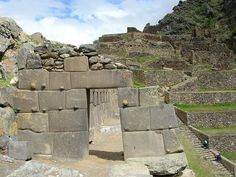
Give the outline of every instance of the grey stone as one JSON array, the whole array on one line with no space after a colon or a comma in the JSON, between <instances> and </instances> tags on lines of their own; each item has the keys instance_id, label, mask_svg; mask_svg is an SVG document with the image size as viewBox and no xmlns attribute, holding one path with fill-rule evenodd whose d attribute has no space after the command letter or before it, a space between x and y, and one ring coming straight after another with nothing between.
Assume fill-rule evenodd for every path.
<instances>
[{"instance_id":1,"label":"grey stone","mask_svg":"<svg viewBox=\"0 0 236 177\"><path fill-rule=\"evenodd\" d=\"M48 58L57 59L58 57L58 52L48 52L46 53L45 53L41 55L41 59L50 59Z\"/></svg>"},{"instance_id":2,"label":"grey stone","mask_svg":"<svg viewBox=\"0 0 236 177\"><path fill-rule=\"evenodd\" d=\"M80 45L79 50L79 52L87 53L90 52L96 52L96 50L95 45L91 44L82 44L84 45Z\"/></svg>"},{"instance_id":3,"label":"grey stone","mask_svg":"<svg viewBox=\"0 0 236 177\"><path fill-rule=\"evenodd\" d=\"M22 31L22 30L12 18L6 17L0 17L0 34L6 38L10 38L12 37L14 39L18 39L19 36Z\"/></svg>"},{"instance_id":4,"label":"grey stone","mask_svg":"<svg viewBox=\"0 0 236 177\"><path fill-rule=\"evenodd\" d=\"M27 162L19 168L9 175L7 177L46 177L83 177L83 175L77 170L72 169L68 168L61 168L53 166L40 162L33 160L28 162Z\"/></svg>"},{"instance_id":5,"label":"grey stone","mask_svg":"<svg viewBox=\"0 0 236 177\"><path fill-rule=\"evenodd\" d=\"M128 67L121 63L115 63L115 64L117 67L117 69L128 69Z\"/></svg>"},{"instance_id":6,"label":"grey stone","mask_svg":"<svg viewBox=\"0 0 236 177\"><path fill-rule=\"evenodd\" d=\"M57 63L55 62L54 64L54 59L52 58L48 58L50 59L46 59L42 60L42 62L43 68L50 67L51 65L51 67L55 65Z\"/></svg>"},{"instance_id":7,"label":"grey stone","mask_svg":"<svg viewBox=\"0 0 236 177\"><path fill-rule=\"evenodd\" d=\"M4 145L5 140L4 135L8 135L7 136L16 134L17 129L16 127L15 118L15 114L12 108L8 107L2 108L0 106L0 137L3 136L3 137L0 141L2 141L3 145Z\"/></svg>"},{"instance_id":8,"label":"grey stone","mask_svg":"<svg viewBox=\"0 0 236 177\"><path fill-rule=\"evenodd\" d=\"M131 162L136 162L141 163L147 166L149 170L152 175L162 176L169 175L174 175L182 171L183 170L187 167L187 161L186 157L184 153L177 153L173 154L170 154L158 157L151 157L135 158L131 158L126 161Z\"/></svg>"},{"instance_id":9,"label":"grey stone","mask_svg":"<svg viewBox=\"0 0 236 177\"><path fill-rule=\"evenodd\" d=\"M6 50L10 48L10 46L14 45L14 42L9 39L6 38L0 35L0 53L1 55L5 53Z\"/></svg>"},{"instance_id":10,"label":"grey stone","mask_svg":"<svg viewBox=\"0 0 236 177\"><path fill-rule=\"evenodd\" d=\"M80 56L78 57L73 57L65 59L64 63L64 67L65 71L77 71L79 72L88 71L89 67L88 61L88 57L84 56Z\"/></svg>"},{"instance_id":11,"label":"grey stone","mask_svg":"<svg viewBox=\"0 0 236 177\"><path fill-rule=\"evenodd\" d=\"M139 163L126 163L128 164L116 165L112 166L109 172L109 177L152 177L149 172L148 168L144 165Z\"/></svg>"},{"instance_id":12,"label":"grey stone","mask_svg":"<svg viewBox=\"0 0 236 177\"><path fill-rule=\"evenodd\" d=\"M12 106L13 104L13 97L14 93L16 90L16 88L14 87L2 87L4 88L0 88L0 99L1 97L0 101L0 105L5 106Z\"/></svg>"},{"instance_id":13,"label":"grey stone","mask_svg":"<svg viewBox=\"0 0 236 177\"><path fill-rule=\"evenodd\" d=\"M46 113L20 113L19 115L18 113L16 117L18 129L26 130L30 130L34 132L47 132L49 131L49 127L48 114Z\"/></svg>"},{"instance_id":14,"label":"grey stone","mask_svg":"<svg viewBox=\"0 0 236 177\"><path fill-rule=\"evenodd\" d=\"M49 77L49 86L50 90L67 90L71 89L70 74L69 72L50 72Z\"/></svg>"},{"instance_id":15,"label":"grey stone","mask_svg":"<svg viewBox=\"0 0 236 177\"><path fill-rule=\"evenodd\" d=\"M163 130L162 133L164 141L164 142L166 153L174 153L183 152L183 148L175 131L175 129L165 129L167 130Z\"/></svg>"},{"instance_id":16,"label":"grey stone","mask_svg":"<svg viewBox=\"0 0 236 177\"><path fill-rule=\"evenodd\" d=\"M18 75L19 81L18 87L21 89L30 89L35 90L48 89L49 87L49 72L43 69L38 69L40 70L20 70Z\"/></svg>"},{"instance_id":17,"label":"grey stone","mask_svg":"<svg viewBox=\"0 0 236 177\"><path fill-rule=\"evenodd\" d=\"M93 70L102 70L103 69L103 65L101 63L98 63L91 65L90 69Z\"/></svg>"},{"instance_id":18,"label":"grey stone","mask_svg":"<svg viewBox=\"0 0 236 177\"><path fill-rule=\"evenodd\" d=\"M113 69L117 69L117 66L115 64L109 63L110 64L105 64L104 67L104 69L112 70Z\"/></svg>"},{"instance_id":19,"label":"grey stone","mask_svg":"<svg viewBox=\"0 0 236 177\"><path fill-rule=\"evenodd\" d=\"M26 61L26 68L29 69L37 69L42 68L42 64L40 56L37 54L32 53L28 53L26 57L27 58Z\"/></svg>"},{"instance_id":20,"label":"grey stone","mask_svg":"<svg viewBox=\"0 0 236 177\"><path fill-rule=\"evenodd\" d=\"M39 32L35 32L37 33L34 33L31 35L30 36L33 40L34 41L38 44L42 45L43 43L44 45L44 41L45 43L47 39Z\"/></svg>"},{"instance_id":21,"label":"grey stone","mask_svg":"<svg viewBox=\"0 0 236 177\"><path fill-rule=\"evenodd\" d=\"M76 109L81 108L79 109L87 108L87 94L85 89L74 89L66 91L66 108L69 109L73 108Z\"/></svg>"},{"instance_id":22,"label":"grey stone","mask_svg":"<svg viewBox=\"0 0 236 177\"><path fill-rule=\"evenodd\" d=\"M92 56L94 57L90 57L89 60L89 64L95 64L99 62L100 60L101 59L97 56Z\"/></svg>"},{"instance_id":23,"label":"grey stone","mask_svg":"<svg viewBox=\"0 0 236 177\"><path fill-rule=\"evenodd\" d=\"M85 53L84 51L84 55L88 57L97 56L99 54L96 52L91 52Z\"/></svg>"},{"instance_id":24,"label":"grey stone","mask_svg":"<svg viewBox=\"0 0 236 177\"><path fill-rule=\"evenodd\" d=\"M41 111L46 112L44 111L54 110L58 110L65 109L65 92L57 91L42 91L38 93L39 97L39 106Z\"/></svg>"},{"instance_id":25,"label":"grey stone","mask_svg":"<svg viewBox=\"0 0 236 177\"><path fill-rule=\"evenodd\" d=\"M123 106L128 107L134 107L139 106L139 92L137 88L119 88L118 91L118 104L120 108L125 107ZM124 105L124 103L125 102L128 104Z\"/></svg>"},{"instance_id":26,"label":"grey stone","mask_svg":"<svg viewBox=\"0 0 236 177\"><path fill-rule=\"evenodd\" d=\"M159 93L159 87L157 86L153 86L151 87L139 88L139 94L140 106L147 106L158 105L160 104Z\"/></svg>"},{"instance_id":27,"label":"grey stone","mask_svg":"<svg viewBox=\"0 0 236 177\"><path fill-rule=\"evenodd\" d=\"M142 131L138 132L123 132L123 140L124 152L124 156L125 160L129 158L140 157L157 156L161 156L165 154L163 139L162 134L152 131Z\"/></svg>"},{"instance_id":28,"label":"grey stone","mask_svg":"<svg viewBox=\"0 0 236 177\"><path fill-rule=\"evenodd\" d=\"M32 146L31 142L27 141L10 141L9 144L9 157L13 158L17 160L27 160L32 158L32 153L31 146Z\"/></svg>"},{"instance_id":29,"label":"grey stone","mask_svg":"<svg viewBox=\"0 0 236 177\"><path fill-rule=\"evenodd\" d=\"M38 98L38 93L34 91L19 90L15 92L13 99L13 108L19 112L24 113L37 112L39 111Z\"/></svg>"},{"instance_id":30,"label":"grey stone","mask_svg":"<svg viewBox=\"0 0 236 177\"><path fill-rule=\"evenodd\" d=\"M32 153L37 154L47 155L51 155L53 151L53 139L54 135L51 133L37 133L27 130L18 130L18 136L17 136L19 141L31 141L32 143Z\"/></svg>"},{"instance_id":31,"label":"grey stone","mask_svg":"<svg viewBox=\"0 0 236 177\"><path fill-rule=\"evenodd\" d=\"M17 52L17 53L15 57L16 57L18 69L25 69L26 67L26 63L28 54L33 53L34 49L34 47L29 43L26 43L22 44L20 48Z\"/></svg>"},{"instance_id":32,"label":"grey stone","mask_svg":"<svg viewBox=\"0 0 236 177\"><path fill-rule=\"evenodd\" d=\"M6 149L8 144L10 140L9 136L4 135L2 136L1 134L0 139L0 149Z\"/></svg>"},{"instance_id":33,"label":"grey stone","mask_svg":"<svg viewBox=\"0 0 236 177\"><path fill-rule=\"evenodd\" d=\"M80 132L75 132L55 133L54 139L54 143L53 156L58 158L67 159L83 159L87 157L89 152L89 146L88 148L89 142L89 136L88 131L84 131Z\"/></svg>"},{"instance_id":34,"label":"grey stone","mask_svg":"<svg viewBox=\"0 0 236 177\"><path fill-rule=\"evenodd\" d=\"M107 64L111 63L112 60L109 58L101 58L101 61L99 61L103 64Z\"/></svg>"},{"instance_id":35,"label":"grey stone","mask_svg":"<svg viewBox=\"0 0 236 177\"><path fill-rule=\"evenodd\" d=\"M125 131L145 131L150 129L150 112L149 107L135 107L131 108L127 108L121 109L121 121L122 129Z\"/></svg>"},{"instance_id":36,"label":"grey stone","mask_svg":"<svg viewBox=\"0 0 236 177\"><path fill-rule=\"evenodd\" d=\"M57 60L56 62L55 60L55 65L58 66L63 66L64 64L64 62L59 60Z\"/></svg>"},{"instance_id":37,"label":"grey stone","mask_svg":"<svg viewBox=\"0 0 236 177\"><path fill-rule=\"evenodd\" d=\"M70 54L61 54L60 57L64 59L70 57Z\"/></svg>"},{"instance_id":38,"label":"grey stone","mask_svg":"<svg viewBox=\"0 0 236 177\"><path fill-rule=\"evenodd\" d=\"M49 131L52 132L66 132L83 131L87 131L88 129L88 119L87 110L85 109L80 109L78 110L71 110L53 111L49 111Z\"/></svg>"},{"instance_id":39,"label":"grey stone","mask_svg":"<svg viewBox=\"0 0 236 177\"><path fill-rule=\"evenodd\" d=\"M103 71L99 71L79 72L72 72L71 74L71 78L72 88L110 88L127 87L131 87L133 83L132 82L132 72L128 71L116 71L104 70Z\"/></svg>"},{"instance_id":40,"label":"grey stone","mask_svg":"<svg viewBox=\"0 0 236 177\"><path fill-rule=\"evenodd\" d=\"M156 106L152 106L150 107L151 119L151 129L154 130L162 129L173 128L177 128L178 126L177 118L175 112L173 105L163 104L164 105Z\"/></svg>"}]
</instances>

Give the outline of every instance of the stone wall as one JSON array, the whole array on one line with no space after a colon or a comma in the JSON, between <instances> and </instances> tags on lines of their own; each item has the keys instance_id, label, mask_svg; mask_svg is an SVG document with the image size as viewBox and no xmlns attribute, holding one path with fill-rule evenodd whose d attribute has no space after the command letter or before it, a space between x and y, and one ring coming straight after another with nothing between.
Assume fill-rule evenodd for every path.
<instances>
[{"instance_id":1,"label":"stone wall","mask_svg":"<svg viewBox=\"0 0 236 177\"><path fill-rule=\"evenodd\" d=\"M186 112L177 108L176 109L176 113L179 118L187 125L190 125L202 127L221 127L226 126L226 127L233 124L236 124L236 111L234 110L225 111L221 111L195 112Z\"/></svg>"},{"instance_id":2,"label":"stone wall","mask_svg":"<svg viewBox=\"0 0 236 177\"><path fill-rule=\"evenodd\" d=\"M128 88L124 88L119 90L119 103L121 114L121 122L123 138L124 151L124 155L125 159L139 157L158 156L162 156L166 154L182 152L183 150L181 145L178 139L178 126L177 119L175 116L174 109L172 105L161 105L157 102L150 102L150 100L156 101L155 97L151 96L145 101L142 100L146 97L141 94L145 93L150 96L144 87L142 90Z\"/></svg>"},{"instance_id":3,"label":"stone wall","mask_svg":"<svg viewBox=\"0 0 236 177\"><path fill-rule=\"evenodd\" d=\"M89 123L89 102L95 99L95 96L90 95L90 92L95 91L94 89L101 88L105 90L96 90L96 98L97 98L96 105L102 105L98 108L104 107L96 110L100 112L103 110L108 112L108 108L101 104L107 102L109 94L106 89L110 88L127 87L132 86L132 72L125 70L118 70L110 71L106 70L100 71L93 71L89 70L89 63L87 56L67 58L64 61L63 72L49 72L44 69L24 69L19 71L19 77L18 90L14 93L13 100L13 108L17 111L17 115L16 119L18 124L18 140L32 141L33 147L33 152L36 154L52 155L58 158L63 158L80 159L84 158L88 155L89 131L92 127L93 129L92 122L96 120L92 115ZM105 112L101 115L108 115Z\"/></svg>"},{"instance_id":4,"label":"stone wall","mask_svg":"<svg viewBox=\"0 0 236 177\"><path fill-rule=\"evenodd\" d=\"M235 103L236 101L236 91L219 91L193 92L189 92L185 91L187 92L167 92L165 98L167 103L190 104L195 104L208 105L212 104L231 103Z\"/></svg>"},{"instance_id":5,"label":"stone wall","mask_svg":"<svg viewBox=\"0 0 236 177\"><path fill-rule=\"evenodd\" d=\"M214 148L221 152L231 152L236 151L236 135L234 134L227 134L225 135L219 135L209 136L209 144L210 148Z\"/></svg>"}]
</instances>

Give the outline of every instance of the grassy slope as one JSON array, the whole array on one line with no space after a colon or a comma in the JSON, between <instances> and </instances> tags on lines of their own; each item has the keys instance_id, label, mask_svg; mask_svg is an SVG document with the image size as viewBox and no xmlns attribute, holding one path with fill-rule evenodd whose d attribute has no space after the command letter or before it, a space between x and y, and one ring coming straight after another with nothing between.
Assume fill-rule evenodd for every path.
<instances>
[{"instance_id":1,"label":"grassy slope","mask_svg":"<svg viewBox=\"0 0 236 177\"><path fill-rule=\"evenodd\" d=\"M222 155L228 159L234 162L235 164L236 162L236 151L232 152L222 152Z\"/></svg>"},{"instance_id":2,"label":"grassy slope","mask_svg":"<svg viewBox=\"0 0 236 177\"><path fill-rule=\"evenodd\" d=\"M234 110L236 110L236 103L224 103L224 104L208 105L198 105L182 104L176 104L176 108L177 107L187 112L196 112L217 111Z\"/></svg>"},{"instance_id":3,"label":"grassy slope","mask_svg":"<svg viewBox=\"0 0 236 177\"><path fill-rule=\"evenodd\" d=\"M229 134L236 134L236 125L232 125L228 127L214 128L209 128L195 127L200 130L201 130L206 133L210 135L214 135Z\"/></svg>"},{"instance_id":4,"label":"grassy slope","mask_svg":"<svg viewBox=\"0 0 236 177\"><path fill-rule=\"evenodd\" d=\"M211 177L215 176L216 170L214 166L207 161L203 159L199 153L195 150L193 146L190 142L191 140L182 134L181 135L181 141L184 148L184 150L186 154L188 161L190 169L192 169L195 173L196 177Z\"/></svg>"}]
</instances>

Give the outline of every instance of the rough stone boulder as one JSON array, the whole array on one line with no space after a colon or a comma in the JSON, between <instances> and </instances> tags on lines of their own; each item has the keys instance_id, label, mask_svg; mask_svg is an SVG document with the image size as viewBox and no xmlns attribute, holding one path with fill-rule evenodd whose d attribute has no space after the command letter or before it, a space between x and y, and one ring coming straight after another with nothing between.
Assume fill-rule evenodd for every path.
<instances>
[{"instance_id":1,"label":"rough stone boulder","mask_svg":"<svg viewBox=\"0 0 236 177\"><path fill-rule=\"evenodd\" d=\"M138 163L126 163L128 164L116 165L112 166L109 173L109 177L151 177L151 176L148 169L145 165Z\"/></svg>"},{"instance_id":2,"label":"rough stone boulder","mask_svg":"<svg viewBox=\"0 0 236 177\"><path fill-rule=\"evenodd\" d=\"M0 54L2 55L10 46L14 44L15 40L17 40L19 36L22 31L22 30L16 23L12 18L4 17L0 17Z\"/></svg>"},{"instance_id":3,"label":"rough stone boulder","mask_svg":"<svg viewBox=\"0 0 236 177\"><path fill-rule=\"evenodd\" d=\"M151 157L135 158L131 158L126 161L131 162L138 162L147 166L151 174L154 175L160 176L173 175L177 174L184 170L187 166L187 162L186 157L184 153L178 153L174 154L170 154L158 157Z\"/></svg>"},{"instance_id":4,"label":"rough stone boulder","mask_svg":"<svg viewBox=\"0 0 236 177\"><path fill-rule=\"evenodd\" d=\"M37 33L33 33L31 36L31 37L33 40L34 41L38 44L45 44L43 43L47 40L46 39L40 32L35 32Z\"/></svg>"},{"instance_id":5,"label":"rough stone boulder","mask_svg":"<svg viewBox=\"0 0 236 177\"><path fill-rule=\"evenodd\" d=\"M61 168L55 167L36 161L33 160L26 163L18 169L11 174L6 177L37 177L49 176L52 177L83 177L83 175L78 171L73 169L65 168Z\"/></svg>"}]
</instances>

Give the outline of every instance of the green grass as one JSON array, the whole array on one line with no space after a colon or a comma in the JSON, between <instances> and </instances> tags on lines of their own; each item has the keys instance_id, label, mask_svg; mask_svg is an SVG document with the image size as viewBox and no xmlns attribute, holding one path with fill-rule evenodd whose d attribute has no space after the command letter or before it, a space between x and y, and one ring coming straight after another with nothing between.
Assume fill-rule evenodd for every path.
<instances>
[{"instance_id":1,"label":"green grass","mask_svg":"<svg viewBox=\"0 0 236 177\"><path fill-rule=\"evenodd\" d=\"M200 112L215 111L219 111L232 110L236 110L236 103L226 103L222 104L208 105L198 105L182 104L176 104L176 107L184 111L189 112Z\"/></svg>"},{"instance_id":2,"label":"green grass","mask_svg":"<svg viewBox=\"0 0 236 177\"><path fill-rule=\"evenodd\" d=\"M133 82L135 88L141 88L145 87L145 84L142 82L136 79L134 79Z\"/></svg>"},{"instance_id":3,"label":"green grass","mask_svg":"<svg viewBox=\"0 0 236 177\"><path fill-rule=\"evenodd\" d=\"M194 127L204 132L209 135L217 135L232 134L236 134L236 125L231 125L227 127L208 128L198 127L196 126Z\"/></svg>"},{"instance_id":4,"label":"green grass","mask_svg":"<svg viewBox=\"0 0 236 177\"><path fill-rule=\"evenodd\" d=\"M236 162L236 151L232 151L234 152L222 152L222 155L228 159L234 162L235 164Z\"/></svg>"},{"instance_id":5,"label":"green grass","mask_svg":"<svg viewBox=\"0 0 236 177\"><path fill-rule=\"evenodd\" d=\"M10 84L10 80L4 80L0 79L0 87L4 87L9 85Z\"/></svg>"},{"instance_id":6,"label":"green grass","mask_svg":"<svg viewBox=\"0 0 236 177\"><path fill-rule=\"evenodd\" d=\"M215 174L217 171L214 166L207 161L208 160L203 159L201 155L196 151L191 143L191 140L182 134L180 139L184 148L184 151L187 157L188 162L189 166L189 168L193 170L196 176L197 177L212 177L217 175Z\"/></svg>"},{"instance_id":7,"label":"green grass","mask_svg":"<svg viewBox=\"0 0 236 177\"><path fill-rule=\"evenodd\" d=\"M132 58L128 58L129 61L138 62L138 63L142 63L150 61L159 61L160 59L160 57L158 56L148 55L150 56L136 57Z\"/></svg>"}]
</instances>

